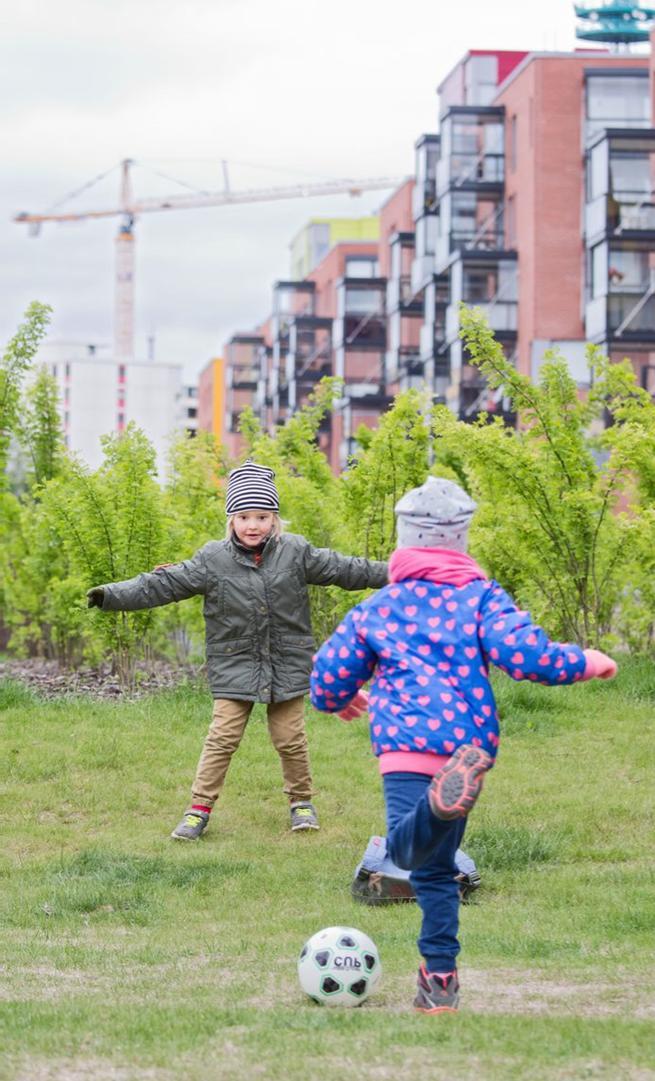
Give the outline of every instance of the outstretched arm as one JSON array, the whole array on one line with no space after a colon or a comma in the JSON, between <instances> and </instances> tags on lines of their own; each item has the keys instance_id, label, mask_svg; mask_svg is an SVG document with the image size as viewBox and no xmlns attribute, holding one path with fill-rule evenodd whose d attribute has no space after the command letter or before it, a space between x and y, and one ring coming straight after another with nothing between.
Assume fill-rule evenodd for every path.
<instances>
[{"instance_id":1,"label":"outstretched arm","mask_svg":"<svg viewBox=\"0 0 655 1081\"><path fill-rule=\"evenodd\" d=\"M360 557L349 557L328 548L316 548L308 543L304 553L305 575L306 583L314 585L336 585L347 590L356 590L368 588L380 588L388 583L388 568L385 562L373 561Z\"/></svg>"},{"instance_id":2,"label":"outstretched arm","mask_svg":"<svg viewBox=\"0 0 655 1081\"><path fill-rule=\"evenodd\" d=\"M106 611L114 610L131 611L160 606L206 592L206 567L202 548L189 560L173 564L161 566L152 572L144 573L125 581L103 585L89 590L87 596L89 606L97 606Z\"/></svg>"},{"instance_id":3,"label":"outstretched arm","mask_svg":"<svg viewBox=\"0 0 655 1081\"><path fill-rule=\"evenodd\" d=\"M377 655L358 632L358 627L361 617L361 607L357 606L349 612L337 629L319 650L315 657L310 682L311 702L316 709L327 712L341 712L357 695L361 687L370 677L377 663Z\"/></svg>"},{"instance_id":4,"label":"outstretched arm","mask_svg":"<svg viewBox=\"0 0 655 1081\"><path fill-rule=\"evenodd\" d=\"M570 683L603 674L600 678L609 678L617 671L614 662L598 653L608 664L599 664L597 668L589 662L587 654L597 651L584 651L577 645L551 641L542 628L532 622L528 612L518 609L509 595L494 581L482 602L480 627L478 633L485 660L499 667L516 680L531 680L550 685Z\"/></svg>"}]
</instances>

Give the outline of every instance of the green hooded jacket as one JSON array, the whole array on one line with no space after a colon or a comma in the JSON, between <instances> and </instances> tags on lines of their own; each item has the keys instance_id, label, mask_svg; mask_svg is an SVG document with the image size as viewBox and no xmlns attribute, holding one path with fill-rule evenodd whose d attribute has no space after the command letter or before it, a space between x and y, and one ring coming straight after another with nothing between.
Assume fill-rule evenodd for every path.
<instances>
[{"instance_id":1,"label":"green hooded jacket","mask_svg":"<svg viewBox=\"0 0 655 1081\"><path fill-rule=\"evenodd\" d=\"M300 535L286 534L268 539L257 562L254 554L232 540L210 541L189 560L161 567L123 582L104 585L103 610L136 610L155 607L203 594L208 682L214 697L263 702L284 701L307 693L315 643L312 634L308 585L335 585L347 590L383 587L387 582L387 563L346 556L329 549L316 548Z\"/></svg>"}]
</instances>

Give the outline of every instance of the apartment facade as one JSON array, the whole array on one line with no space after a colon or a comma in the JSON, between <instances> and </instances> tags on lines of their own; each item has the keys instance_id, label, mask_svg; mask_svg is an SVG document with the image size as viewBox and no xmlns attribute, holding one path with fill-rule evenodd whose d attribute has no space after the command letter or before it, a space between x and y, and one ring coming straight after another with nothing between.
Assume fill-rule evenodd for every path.
<instances>
[{"instance_id":1,"label":"apartment facade","mask_svg":"<svg viewBox=\"0 0 655 1081\"><path fill-rule=\"evenodd\" d=\"M54 342L42 344L36 361L45 365L56 380L63 434L68 449L78 454L93 470L102 464L101 436L108 433L121 433L131 421L143 430L155 448L159 473L164 471L170 438L173 431L197 429L195 388L183 385L181 365L160 363L153 360L117 362L109 348L72 342Z\"/></svg>"},{"instance_id":2,"label":"apartment facade","mask_svg":"<svg viewBox=\"0 0 655 1081\"><path fill-rule=\"evenodd\" d=\"M246 386L226 368L226 395L234 404L225 421L238 451L238 414L242 404L251 404L269 430L285 421L302 404L321 375L336 374L343 382L343 394L320 437L334 469L346 466L359 424L374 425L395 394L408 387L421 387L465 421L489 411L513 421L506 402L490 391L459 337L461 302L483 309L507 357L522 372L535 378L547 348L560 347L581 387L589 382L584 343L593 341L614 360L630 357L641 384L655 394L655 182L654 68L652 56L582 50L564 54L471 50L439 85L438 124L415 141L415 173L380 208L378 241L334 245L306 276L275 284L271 317L251 343L252 377Z\"/></svg>"}]
</instances>

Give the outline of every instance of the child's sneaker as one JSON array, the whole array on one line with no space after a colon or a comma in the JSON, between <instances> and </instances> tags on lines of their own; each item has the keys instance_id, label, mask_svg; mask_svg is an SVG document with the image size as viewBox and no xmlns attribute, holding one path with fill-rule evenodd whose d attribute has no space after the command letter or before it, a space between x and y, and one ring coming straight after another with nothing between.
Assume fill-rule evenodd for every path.
<instances>
[{"instance_id":1,"label":"child's sneaker","mask_svg":"<svg viewBox=\"0 0 655 1081\"><path fill-rule=\"evenodd\" d=\"M316 810L311 802L297 802L290 805L291 825L291 831L310 830L308 829L316 830L320 829Z\"/></svg>"},{"instance_id":2,"label":"child's sneaker","mask_svg":"<svg viewBox=\"0 0 655 1081\"><path fill-rule=\"evenodd\" d=\"M206 812L192 809L186 812L181 821L171 834L171 838L176 840L191 841L198 839L206 828L210 815Z\"/></svg>"},{"instance_id":3,"label":"child's sneaker","mask_svg":"<svg viewBox=\"0 0 655 1081\"><path fill-rule=\"evenodd\" d=\"M484 774L492 764L492 758L483 750L471 745L461 745L450 759L434 776L429 791L430 806L435 816L443 820L451 820L466 816L474 805L480 793Z\"/></svg>"},{"instance_id":4,"label":"child's sneaker","mask_svg":"<svg viewBox=\"0 0 655 1081\"><path fill-rule=\"evenodd\" d=\"M459 995L459 983L456 969L446 974L434 973L428 973L423 963L418 971L417 988L417 993L413 1003L415 1010L422 1013L433 1014L443 1012L454 1012L458 1009Z\"/></svg>"}]
</instances>

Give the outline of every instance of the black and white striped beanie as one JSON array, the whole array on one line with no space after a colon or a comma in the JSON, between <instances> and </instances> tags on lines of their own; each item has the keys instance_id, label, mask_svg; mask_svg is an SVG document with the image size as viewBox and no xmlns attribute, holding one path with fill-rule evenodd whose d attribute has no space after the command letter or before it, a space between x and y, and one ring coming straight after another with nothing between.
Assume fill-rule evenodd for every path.
<instances>
[{"instance_id":1,"label":"black and white striped beanie","mask_svg":"<svg viewBox=\"0 0 655 1081\"><path fill-rule=\"evenodd\" d=\"M248 459L243 465L231 471L229 475L226 497L226 513L229 515L249 510L262 510L279 513L279 496L274 481L275 474L272 469L259 465Z\"/></svg>"}]
</instances>

